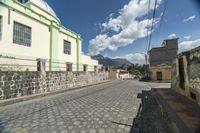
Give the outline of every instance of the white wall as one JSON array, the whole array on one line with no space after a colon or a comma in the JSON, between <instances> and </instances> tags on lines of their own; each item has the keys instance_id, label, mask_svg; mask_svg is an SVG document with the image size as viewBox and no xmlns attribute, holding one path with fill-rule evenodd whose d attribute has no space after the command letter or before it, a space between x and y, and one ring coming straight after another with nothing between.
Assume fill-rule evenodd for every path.
<instances>
[{"instance_id":1,"label":"white wall","mask_svg":"<svg viewBox=\"0 0 200 133\"><path fill-rule=\"evenodd\" d=\"M50 34L48 26L46 26L29 18L14 11L11 11L10 16L10 24L8 24L8 9L2 6L1 5L0 15L3 16L3 25L2 40L0 40L0 53L4 53L12 55L16 55L33 58L44 58L48 59L49 57L50 38ZM21 23L28 26L32 28L32 32L31 47L24 46L16 44L13 44L13 25L14 21Z\"/></svg>"},{"instance_id":2,"label":"white wall","mask_svg":"<svg viewBox=\"0 0 200 133\"><path fill-rule=\"evenodd\" d=\"M18 11L10 11L10 25L8 22L8 14L9 12L7 8L1 5L0 6L0 14L3 18L2 33L2 38L0 41L0 55L9 56L19 58L31 59L36 60L37 58L48 59L50 58L50 33L49 26L43 24L35 20L30 18L27 16L17 12ZM59 70L66 70L66 66L65 62L68 62L73 64L73 71L76 71L77 55L77 46L76 39L73 38L61 32L59 32L58 39L58 58L62 64L58 65L61 67L64 67ZM13 44L13 27L14 21L21 23L32 28L31 45L31 47L29 47L17 44ZM80 69L84 70L83 69L82 64L87 64L88 66L88 71L94 71L94 66L98 66L98 61L94 60L93 60L88 56L82 54L80 58L81 60ZM1 63L14 64L33 65L37 66L37 62L31 61L16 60L7 59L1 59L0 57L0 65ZM71 55L67 55L63 53L63 40L66 40L71 42ZM29 70L36 70L36 68L30 67ZM46 66L48 66L48 63L46 63Z\"/></svg>"},{"instance_id":3,"label":"white wall","mask_svg":"<svg viewBox=\"0 0 200 133\"><path fill-rule=\"evenodd\" d=\"M81 56L82 60L82 65L87 64L88 65L88 69L86 70L90 71L94 71L94 66L98 66L98 61L96 60L91 59L91 57L83 54L81 55L82 57ZM82 69L83 71L83 67L81 67Z\"/></svg>"},{"instance_id":4,"label":"white wall","mask_svg":"<svg viewBox=\"0 0 200 133\"><path fill-rule=\"evenodd\" d=\"M65 62L72 63L73 65L73 71L76 71L76 67L77 55L77 46L76 41L75 39L60 32L59 31L59 35L58 50L59 50L58 53L59 60L61 60L61 62ZM71 55L64 54L63 50L64 46L63 41L65 40L71 42ZM63 68L63 65L62 66Z\"/></svg>"},{"instance_id":5,"label":"white wall","mask_svg":"<svg viewBox=\"0 0 200 133\"><path fill-rule=\"evenodd\" d=\"M10 56L19 58L34 59L40 58L49 59L50 38L50 34L48 26L42 24L19 13L15 11L10 10L10 23L9 25L8 14L8 9L0 4L0 14L3 18L2 33L2 38L0 41L0 54L6 56ZM13 29L14 21L15 21L28 26L32 28L31 45L31 47L29 47L13 43ZM37 66L36 62L32 61L15 60L5 59L0 59L2 65L3 64L7 63L8 64L14 64L33 65ZM24 69L28 68L30 70L36 70L36 67L27 67Z\"/></svg>"}]
</instances>

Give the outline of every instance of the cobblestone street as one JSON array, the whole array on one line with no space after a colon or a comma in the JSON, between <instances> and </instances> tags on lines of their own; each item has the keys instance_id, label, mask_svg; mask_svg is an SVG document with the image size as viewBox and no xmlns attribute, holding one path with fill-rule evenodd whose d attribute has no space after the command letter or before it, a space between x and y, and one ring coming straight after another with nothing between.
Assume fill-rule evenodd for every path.
<instances>
[{"instance_id":1,"label":"cobblestone street","mask_svg":"<svg viewBox=\"0 0 200 133\"><path fill-rule=\"evenodd\" d=\"M50 96L28 101L6 106L0 108L0 132L3 133L72 133L128 133L132 132L136 133L141 131L140 128L146 129L142 132L148 132L152 133L157 132L164 132L164 128L158 114L154 110L155 108L154 101L148 99L147 103L141 104L141 99L137 97L139 93L142 94L145 94L141 92L147 92L148 95L143 97L150 97L148 93L150 89L150 85L146 83L135 81L123 81L118 80L106 83L99 85L87 87L78 90L66 92L66 93ZM144 106L140 114L141 106ZM143 99L142 102L146 102Z\"/></svg>"}]
</instances>

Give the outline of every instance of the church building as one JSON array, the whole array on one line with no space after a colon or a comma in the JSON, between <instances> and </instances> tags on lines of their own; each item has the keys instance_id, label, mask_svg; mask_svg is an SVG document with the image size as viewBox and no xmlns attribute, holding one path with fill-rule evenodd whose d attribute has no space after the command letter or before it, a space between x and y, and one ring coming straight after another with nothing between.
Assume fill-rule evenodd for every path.
<instances>
[{"instance_id":1,"label":"church building","mask_svg":"<svg viewBox=\"0 0 200 133\"><path fill-rule=\"evenodd\" d=\"M82 49L82 39L80 35L66 28L62 25L60 20L52 9L45 0L0 0L0 65L3 69L3 67L8 66L15 69L16 65L21 70L27 70L34 71L38 69L37 67L41 62L45 64L45 70L48 71L97 71L98 61L91 59L91 57L83 54Z\"/></svg>"}]
</instances>

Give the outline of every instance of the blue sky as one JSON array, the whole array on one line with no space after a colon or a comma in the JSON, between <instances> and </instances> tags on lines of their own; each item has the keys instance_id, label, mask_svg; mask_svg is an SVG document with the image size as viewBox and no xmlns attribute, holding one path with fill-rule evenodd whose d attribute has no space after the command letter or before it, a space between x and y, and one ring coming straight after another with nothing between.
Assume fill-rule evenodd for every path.
<instances>
[{"instance_id":1,"label":"blue sky","mask_svg":"<svg viewBox=\"0 0 200 133\"><path fill-rule=\"evenodd\" d=\"M147 42L145 33L147 24L151 25L150 24L152 20L147 20L147 14L148 0L83 0L46 0L48 3L54 10L64 26L82 35L83 41L83 52L87 54L97 54L99 53L106 56L111 57L121 57L126 58L134 63L143 63L144 59L144 54ZM163 40L168 38L179 37L179 43L180 51L188 50L194 47L199 46L200 42L200 20L199 16L200 14L200 9L194 1L195 0L168 0L166 10L162 24L160 19L163 12L164 6L166 4L166 0L159 0L156 12L156 22L153 34L152 39L151 47L155 47L160 46ZM149 8L153 9L153 0L151 0L151 7ZM152 18L152 9L150 13L150 19Z\"/></svg>"}]
</instances>

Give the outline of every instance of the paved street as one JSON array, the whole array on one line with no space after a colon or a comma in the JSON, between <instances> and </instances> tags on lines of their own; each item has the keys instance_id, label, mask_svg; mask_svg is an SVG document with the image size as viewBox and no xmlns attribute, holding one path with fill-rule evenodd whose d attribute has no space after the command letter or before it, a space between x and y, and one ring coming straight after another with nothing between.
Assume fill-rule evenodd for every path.
<instances>
[{"instance_id":1,"label":"paved street","mask_svg":"<svg viewBox=\"0 0 200 133\"><path fill-rule=\"evenodd\" d=\"M150 86L165 86L170 85L165 83L161 84L157 83L152 84L135 81L123 81L118 80L106 83L100 85L92 86L73 91L68 92L61 94L56 95L33 100L19 103L3 107L0 108L0 132L3 133L73 133L128 133L147 132L151 133L158 132L164 132L165 128L163 125L155 106L155 101L151 98L149 90L150 90ZM139 93L142 95L142 101L141 98L137 98ZM142 102L144 104L139 104Z\"/></svg>"}]
</instances>

